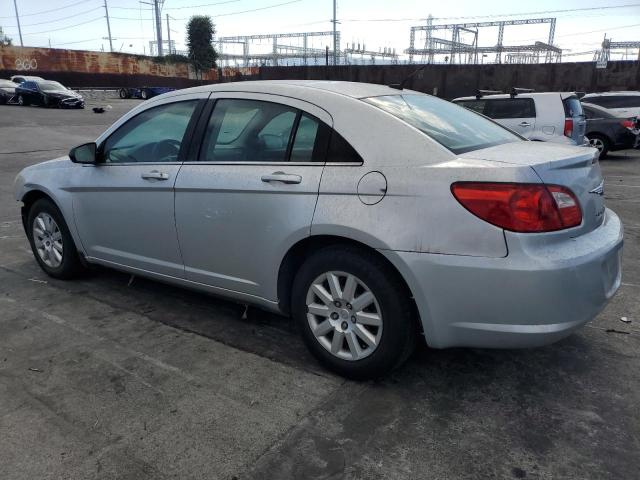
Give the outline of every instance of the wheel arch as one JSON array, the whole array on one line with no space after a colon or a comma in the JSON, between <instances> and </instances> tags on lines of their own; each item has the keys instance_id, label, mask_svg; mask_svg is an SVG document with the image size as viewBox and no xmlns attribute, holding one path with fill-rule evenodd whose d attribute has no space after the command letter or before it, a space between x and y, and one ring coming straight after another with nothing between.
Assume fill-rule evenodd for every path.
<instances>
[{"instance_id":1,"label":"wheel arch","mask_svg":"<svg viewBox=\"0 0 640 480\"><path fill-rule=\"evenodd\" d=\"M43 190L37 189L33 189L28 191L24 194L20 200L23 204L21 210L21 214L23 225L26 231L27 226L26 224L29 211L35 202L43 198L50 200L62 213L62 210L54 198Z\"/></svg>"},{"instance_id":2,"label":"wheel arch","mask_svg":"<svg viewBox=\"0 0 640 480\"><path fill-rule=\"evenodd\" d=\"M322 248L341 245L354 247L374 256L381 261L394 273L402 287L410 297L414 307L414 316L417 326L421 326L418 309L415 302L415 295L399 269L384 255L374 248L362 242L350 238L333 235L322 234L305 237L290 247L281 262L278 274L277 285L278 304L281 311L286 314L290 314L291 294L295 275L307 258L313 253Z\"/></svg>"}]
</instances>

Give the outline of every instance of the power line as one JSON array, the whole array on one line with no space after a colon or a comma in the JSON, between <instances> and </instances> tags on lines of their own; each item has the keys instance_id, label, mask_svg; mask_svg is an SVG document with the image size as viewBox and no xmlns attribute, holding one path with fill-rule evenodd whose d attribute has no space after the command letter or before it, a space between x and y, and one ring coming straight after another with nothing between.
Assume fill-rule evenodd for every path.
<instances>
[{"instance_id":1,"label":"power line","mask_svg":"<svg viewBox=\"0 0 640 480\"><path fill-rule=\"evenodd\" d=\"M76 24L56 29L44 31L36 32L25 33L22 35L34 35L51 33L59 31L68 30L68 29L87 24L98 21L99 20L103 20L105 16L101 16L90 20Z\"/></svg>"},{"instance_id":2,"label":"power line","mask_svg":"<svg viewBox=\"0 0 640 480\"><path fill-rule=\"evenodd\" d=\"M19 16L23 17L34 16L43 14L48 13L55 12L85 3L91 2L96 0L82 0L65 6L61 6L53 9L40 11L27 14L22 14ZM0 16L0 18L13 18L13 16Z\"/></svg>"},{"instance_id":3,"label":"power line","mask_svg":"<svg viewBox=\"0 0 640 480\"><path fill-rule=\"evenodd\" d=\"M253 12L265 10L282 6L291 4L296 3L302 2L304 0L293 0L284 2L263 7L261 7L240 11L225 13L221 14L213 15L214 19L220 17L236 15ZM177 18L174 20L187 20L190 18Z\"/></svg>"},{"instance_id":4,"label":"power line","mask_svg":"<svg viewBox=\"0 0 640 480\"><path fill-rule=\"evenodd\" d=\"M240 0L228 0L224 1L221 1L221 2L205 4L195 5L186 6L174 7L166 7L165 10L179 10L193 8L198 8L205 7L214 6L231 3L236 3L242 1Z\"/></svg>"},{"instance_id":5,"label":"power line","mask_svg":"<svg viewBox=\"0 0 640 480\"><path fill-rule=\"evenodd\" d=\"M526 16L559 13L566 13L582 11L592 11L608 9L615 9L636 7L640 6L640 3L608 6L594 7L588 7L569 9L563 9L540 11L502 14L468 16L444 17L433 17L433 20L455 20L478 19L505 18L503 17ZM359 18L345 19L340 20L343 22L393 22L416 21L423 21L427 20L426 18L407 17L403 18L388 18L366 19Z\"/></svg>"},{"instance_id":6,"label":"power line","mask_svg":"<svg viewBox=\"0 0 640 480\"><path fill-rule=\"evenodd\" d=\"M78 14L69 15L64 18L60 18L58 19L41 22L29 24L23 24L20 26L25 27L34 26L46 24L54 23L66 20L72 18L76 17L98 10L102 9L104 7L97 7L92 9L77 13Z\"/></svg>"}]
</instances>

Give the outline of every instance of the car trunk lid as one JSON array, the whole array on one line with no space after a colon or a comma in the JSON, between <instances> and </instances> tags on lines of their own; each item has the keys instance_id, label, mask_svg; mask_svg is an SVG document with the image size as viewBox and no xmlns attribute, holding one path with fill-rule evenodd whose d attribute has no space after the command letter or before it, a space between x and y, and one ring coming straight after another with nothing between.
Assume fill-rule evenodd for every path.
<instances>
[{"instance_id":1,"label":"car trunk lid","mask_svg":"<svg viewBox=\"0 0 640 480\"><path fill-rule=\"evenodd\" d=\"M530 166L544 183L565 186L572 190L580 203L583 220L580 226L567 230L571 236L577 236L591 231L600 226L604 219L604 183L599 163L597 150L590 148L568 146L538 142L527 142L523 141L504 144L480 150L465 153L460 157L468 159L488 160L513 165Z\"/></svg>"}]
</instances>

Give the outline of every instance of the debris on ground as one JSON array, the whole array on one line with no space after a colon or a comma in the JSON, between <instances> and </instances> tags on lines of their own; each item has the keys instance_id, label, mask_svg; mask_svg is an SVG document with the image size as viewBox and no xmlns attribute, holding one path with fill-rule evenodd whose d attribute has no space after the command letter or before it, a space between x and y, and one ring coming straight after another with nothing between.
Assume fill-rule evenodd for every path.
<instances>
[{"instance_id":1,"label":"debris on ground","mask_svg":"<svg viewBox=\"0 0 640 480\"><path fill-rule=\"evenodd\" d=\"M614 329L608 329L607 328L606 333L613 333L626 334L630 334L631 332L626 331L622 331Z\"/></svg>"},{"instance_id":2,"label":"debris on ground","mask_svg":"<svg viewBox=\"0 0 640 480\"><path fill-rule=\"evenodd\" d=\"M44 371L42 370L37 368L31 367L29 367L28 370L30 371L42 373Z\"/></svg>"},{"instance_id":3,"label":"debris on ground","mask_svg":"<svg viewBox=\"0 0 640 480\"><path fill-rule=\"evenodd\" d=\"M625 323L631 323L631 321L628 317L624 316L620 317L620 320Z\"/></svg>"},{"instance_id":4,"label":"debris on ground","mask_svg":"<svg viewBox=\"0 0 640 480\"><path fill-rule=\"evenodd\" d=\"M28 280L33 282L46 284L48 283L47 281L34 278L29 278Z\"/></svg>"}]
</instances>

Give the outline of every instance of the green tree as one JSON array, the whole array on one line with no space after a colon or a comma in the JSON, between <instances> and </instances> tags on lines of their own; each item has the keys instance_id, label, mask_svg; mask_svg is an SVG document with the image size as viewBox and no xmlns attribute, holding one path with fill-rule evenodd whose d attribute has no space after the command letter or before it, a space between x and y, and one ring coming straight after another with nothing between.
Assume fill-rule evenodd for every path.
<instances>
[{"instance_id":1,"label":"green tree","mask_svg":"<svg viewBox=\"0 0 640 480\"><path fill-rule=\"evenodd\" d=\"M197 75L201 76L203 71L216 67L216 61L218 56L212 44L215 31L215 26L212 20L209 16L193 16L189 21L187 27L187 38L188 54L189 60Z\"/></svg>"}]
</instances>

